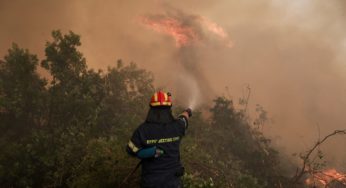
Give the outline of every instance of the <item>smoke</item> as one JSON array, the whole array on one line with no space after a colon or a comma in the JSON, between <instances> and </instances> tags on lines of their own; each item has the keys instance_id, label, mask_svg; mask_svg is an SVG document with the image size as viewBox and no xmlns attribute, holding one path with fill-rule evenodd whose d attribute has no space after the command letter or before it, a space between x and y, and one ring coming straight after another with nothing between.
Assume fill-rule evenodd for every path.
<instances>
[{"instance_id":1,"label":"smoke","mask_svg":"<svg viewBox=\"0 0 346 188\"><path fill-rule=\"evenodd\" d=\"M201 61L196 54L196 50L201 46L207 45L215 39L208 36L211 33L219 38L219 42L222 41L225 45L225 47L231 47L232 43L229 39L228 35L223 28L217 25L217 24L206 18L198 15L188 14L186 13L166 5L164 13L156 14L152 14L140 17L139 20L143 25L161 34L164 34L172 37L175 41L177 49L175 61L179 62L183 69L179 71L180 73L179 77L180 83L185 83L185 92L180 92L189 97L190 105L191 108L195 108L196 106L201 104L202 100L207 101L212 98L212 94L214 94L203 72L199 69L200 65L197 63ZM177 84L176 87L181 87L181 84ZM206 33L207 30L210 33Z\"/></svg>"},{"instance_id":2,"label":"smoke","mask_svg":"<svg viewBox=\"0 0 346 188\"><path fill-rule=\"evenodd\" d=\"M346 64L346 24L345 20L346 4L343 0L326 1L322 0L301 0L297 1L285 0L243 0L199 1L195 0L175 1L170 4L156 0L141 1L125 0L106 0L101 2L89 0L33 1L15 0L0 0L0 56L4 55L12 42L16 42L22 47L28 48L42 58L45 41L50 39L50 33L53 29L70 30L82 35L82 44L81 50L87 58L89 67L94 68L105 68L114 64L119 57L126 62L134 61L141 67L153 72L156 78L155 84L171 90L174 98L183 104L190 103L208 102L215 95L223 93L226 86L236 102L241 95L245 82L251 86L249 113L254 114L253 109L257 103L261 104L273 119L273 123L265 124L264 131L288 154L299 151L304 151L319 138L335 129L344 129L346 122ZM177 41L170 35L166 35L146 28L137 22L139 16L146 16L151 19L172 18L195 32L196 36L191 45L177 47ZM330 164L340 168L345 168L346 152L344 148L346 142L345 138L339 137L329 140L323 149ZM223 32L216 28L223 26L227 39L221 37ZM210 24L206 20L213 21L214 25Z\"/></svg>"}]
</instances>

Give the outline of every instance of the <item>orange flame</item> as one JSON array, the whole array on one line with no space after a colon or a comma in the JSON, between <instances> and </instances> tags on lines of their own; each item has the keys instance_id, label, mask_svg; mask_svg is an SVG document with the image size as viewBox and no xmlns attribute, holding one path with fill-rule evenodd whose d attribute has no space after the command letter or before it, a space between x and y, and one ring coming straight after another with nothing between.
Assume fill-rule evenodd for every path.
<instances>
[{"instance_id":1,"label":"orange flame","mask_svg":"<svg viewBox=\"0 0 346 188\"><path fill-rule=\"evenodd\" d=\"M204 38L203 33L201 29L206 28L204 29L212 33L225 42L227 47L232 47L233 45L227 34L223 28L210 20L204 17L196 16L185 16L187 17L172 16L161 14L163 15L144 16L139 18L140 23L141 23L153 30L159 33L162 33L170 36L174 38L177 47L181 47L194 44Z\"/></svg>"},{"instance_id":2,"label":"orange flame","mask_svg":"<svg viewBox=\"0 0 346 188\"><path fill-rule=\"evenodd\" d=\"M156 20L148 17L143 17L142 16L141 21L144 25L148 26L155 31L166 34L172 36L175 40L177 47L180 47L188 45L193 43L194 42L199 40L199 37L192 27L187 25L183 25L179 20L173 18L165 17L160 18Z\"/></svg>"},{"instance_id":3,"label":"orange flame","mask_svg":"<svg viewBox=\"0 0 346 188\"><path fill-rule=\"evenodd\" d=\"M331 182L336 181L341 184L346 186L346 174L341 173L337 171L338 170L331 168L333 169L327 169L322 171L316 172L313 174L312 175L310 178L306 179L305 183L308 185L312 185L316 183L316 181L322 186L326 186L330 184Z\"/></svg>"}]
</instances>

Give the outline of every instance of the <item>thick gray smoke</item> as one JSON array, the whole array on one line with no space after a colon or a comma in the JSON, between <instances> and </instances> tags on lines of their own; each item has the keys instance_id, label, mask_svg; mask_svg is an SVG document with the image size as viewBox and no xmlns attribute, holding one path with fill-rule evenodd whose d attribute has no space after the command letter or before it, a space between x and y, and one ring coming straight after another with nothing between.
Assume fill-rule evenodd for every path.
<instances>
[{"instance_id":1,"label":"thick gray smoke","mask_svg":"<svg viewBox=\"0 0 346 188\"><path fill-rule=\"evenodd\" d=\"M42 57L45 42L50 38L50 33L53 29L70 30L82 35L82 50L88 60L88 65L93 68L104 68L115 63L119 57L128 62L133 61L154 73L157 86L164 86L173 92L173 96L177 96L180 101L188 100L184 94L184 80L197 78L197 83L188 86L201 88L201 101L209 101L210 97L224 92L227 86L235 102L240 97L244 84L250 84L251 90L249 109L253 109L256 103L262 104L274 121L264 127L265 134L272 136L279 147L288 153L303 151L313 144L319 135L323 136L335 129L345 129L346 125L346 52L346 4L344 0L327 1L323 0L234 0L206 1L194 0L175 1L169 6L164 1L154 0L141 1L127 0L106 0L101 2L89 0L66 0L54 1L32 0L0 0L0 56L4 55L13 41ZM138 24L137 17L143 15L166 14L173 9L179 10L186 15L197 15L211 19L224 28L233 42L233 48L225 47L204 32L203 45L181 51L176 45L171 36L157 33ZM327 142L324 148L329 165L345 169L346 150L345 152L346 138L338 137ZM180 63L184 60L193 64L183 68ZM184 71L190 73L193 77L181 76ZM182 86L173 89L173 85Z\"/></svg>"}]
</instances>

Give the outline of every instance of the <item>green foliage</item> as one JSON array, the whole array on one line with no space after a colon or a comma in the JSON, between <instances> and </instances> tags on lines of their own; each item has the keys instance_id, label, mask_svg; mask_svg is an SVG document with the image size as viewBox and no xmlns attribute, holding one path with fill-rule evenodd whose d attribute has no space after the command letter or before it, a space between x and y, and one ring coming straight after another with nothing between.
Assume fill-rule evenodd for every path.
<instances>
[{"instance_id":1,"label":"green foliage","mask_svg":"<svg viewBox=\"0 0 346 188\"><path fill-rule=\"evenodd\" d=\"M80 78L81 75L85 73L87 68L86 64L85 59L82 54L78 51L77 47L81 45L80 37L72 32L68 34L64 35L59 31L53 31L52 34L53 38L53 42L47 42L45 51L46 55L46 59L42 61L42 65L45 69L49 70L54 79L52 84L56 84L56 82L68 82Z\"/></svg>"},{"instance_id":2,"label":"green foliage","mask_svg":"<svg viewBox=\"0 0 346 188\"><path fill-rule=\"evenodd\" d=\"M30 54L28 50L21 49L15 44L13 44L11 49L9 49L8 54L4 58L5 61L0 64L0 113L1 111L0 120L4 126L11 124L11 128L17 127L16 132L18 133L24 131L24 132L31 128L36 124L40 124L40 114L43 113L42 108L44 105L45 91L44 93L45 80L41 79L35 71L38 63L38 58L34 55ZM2 132L0 134L4 134L7 132Z\"/></svg>"},{"instance_id":3,"label":"green foliage","mask_svg":"<svg viewBox=\"0 0 346 188\"><path fill-rule=\"evenodd\" d=\"M214 187L214 183L212 178L207 179L209 180L205 180L201 178L192 174L185 174L183 177L184 187L187 188L209 188Z\"/></svg>"},{"instance_id":4,"label":"green foliage","mask_svg":"<svg viewBox=\"0 0 346 188\"><path fill-rule=\"evenodd\" d=\"M196 115L191 120L193 127L188 137L183 140L183 158L188 172L199 175L198 177L204 179L212 177L217 187L276 187L283 178L279 175L280 172L277 151L270 147L270 140L264 137L263 134L256 129L251 128L249 121L243 111L235 109L232 102L226 98L219 97L214 100L214 104L210 111L212 114L210 121L204 122L200 112L195 113Z\"/></svg>"},{"instance_id":5,"label":"green foliage","mask_svg":"<svg viewBox=\"0 0 346 188\"><path fill-rule=\"evenodd\" d=\"M261 185L260 185L257 179L254 177L250 175L240 175L242 176L238 177L237 183L237 187L242 188L257 188L266 187Z\"/></svg>"},{"instance_id":6,"label":"green foliage","mask_svg":"<svg viewBox=\"0 0 346 188\"><path fill-rule=\"evenodd\" d=\"M73 169L74 175L70 180L69 186L74 187L112 187L115 185L120 184L120 179L124 176L124 172L126 168L121 169L119 163L124 163L127 159L127 155L125 155L125 151L123 150L123 146L118 144L120 142L114 138L110 138L100 137L102 138L94 139L90 140L86 147L86 153L83 157L81 163Z\"/></svg>"},{"instance_id":7,"label":"green foliage","mask_svg":"<svg viewBox=\"0 0 346 188\"><path fill-rule=\"evenodd\" d=\"M81 45L80 37L72 32L63 35L60 31L52 31L53 40L46 44L46 56L40 65L49 72L52 78L49 82L39 77L36 71L39 62L36 56L14 44L0 64L0 186L5 187L118 187L138 161L125 153L125 146L132 132L144 120L148 107L148 101L154 90L152 74L138 67L133 63L126 65L119 59L115 67L109 67L105 72L88 69L85 58L77 48ZM232 101L218 96L210 109L197 109L190 121L190 125L187 135L183 140L181 149L182 159L187 172L183 177L184 187L275 187L280 179L277 153L270 145L270 140L264 137L258 130L251 127L244 110L236 110ZM264 125L267 115L263 108L258 106L258 122ZM138 171L125 186L129 187L138 186ZM210 119L205 119L204 114L208 110L211 114ZM184 109L178 106L173 110L179 113Z\"/></svg>"}]
</instances>

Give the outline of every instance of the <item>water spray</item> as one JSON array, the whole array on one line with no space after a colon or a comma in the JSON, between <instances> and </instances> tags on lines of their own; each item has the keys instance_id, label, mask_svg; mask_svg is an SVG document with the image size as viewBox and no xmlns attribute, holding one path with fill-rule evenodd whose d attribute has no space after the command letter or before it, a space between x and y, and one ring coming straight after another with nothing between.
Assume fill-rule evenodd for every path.
<instances>
[{"instance_id":1,"label":"water spray","mask_svg":"<svg viewBox=\"0 0 346 188\"><path fill-rule=\"evenodd\" d=\"M178 76L179 82L179 83L183 83L181 85L181 87L185 88L186 93L187 95L185 96L189 96L187 100L188 100L188 107L193 110L197 108L200 103L201 99L201 90L196 79L189 74L185 73L186 74L180 74L179 78Z\"/></svg>"},{"instance_id":2,"label":"water spray","mask_svg":"<svg viewBox=\"0 0 346 188\"><path fill-rule=\"evenodd\" d=\"M196 80L191 79L190 86L191 89L190 90L191 95L190 96L188 106L190 108L193 110L196 108L198 103L199 103L200 99L200 90L196 81Z\"/></svg>"}]
</instances>

